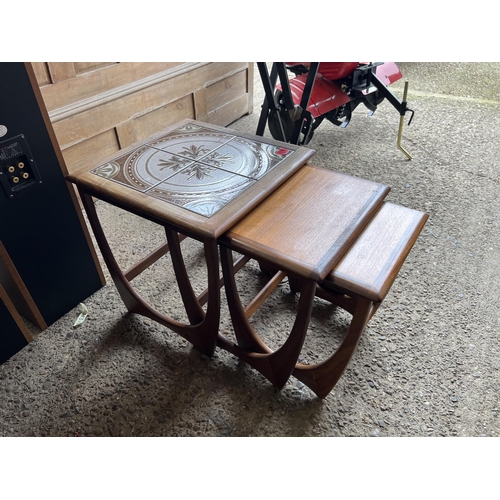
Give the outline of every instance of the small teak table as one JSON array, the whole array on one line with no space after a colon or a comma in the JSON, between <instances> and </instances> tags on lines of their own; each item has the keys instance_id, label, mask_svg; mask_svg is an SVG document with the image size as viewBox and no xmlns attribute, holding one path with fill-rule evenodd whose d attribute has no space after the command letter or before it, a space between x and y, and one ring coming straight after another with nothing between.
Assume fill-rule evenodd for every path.
<instances>
[{"instance_id":1,"label":"small teak table","mask_svg":"<svg viewBox=\"0 0 500 500\"><path fill-rule=\"evenodd\" d=\"M237 340L235 344L219 333L219 345L254 367L277 387L283 387L291 373L321 397L325 397L332 389L349 363L364 328L386 296L409 252L427 220L427 214L382 201L390 189L386 186L306 164L295 174L220 238L222 263L227 298ZM349 312L353 316L348 332L337 350L320 363L309 365L297 363L306 336L315 295L325 299ZM249 322L251 316L286 276L292 292L300 292L295 322L284 344L274 352L265 344ZM233 250L263 263L262 269L277 271L268 284L246 307L242 305L236 285L232 254Z\"/></svg>"},{"instance_id":2,"label":"small teak table","mask_svg":"<svg viewBox=\"0 0 500 500\"><path fill-rule=\"evenodd\" d=\"M305 165L250 213L234 226L220 239L222 264L224 273L227 298L238 344L234 345L220 335L219 345L232 352L264 374L275 385L282 388L295 368L306 334L318 283L324 281L351 245L378 208L389 191L388 186L312 166ZM248 316L238 300L232 256L233 250L253 258L279 270L274 281L276 285L287 275L303 280L295 323L286 341L281 348L273 352L264 345L248 321Z\"/></svg>"},{"instance_id":3,"label":"small teak table","mask_svg":"<svg viewBox=\"0 0 500 500\"><path fill-rule=\"evenodd\" d=\"M103 161L101 165L91 169L86 168L69 175L67 179L76 185L103 257L123 301L129 311L149 317L178 333L210 357L216 348L220 315L220 283L217 239L304 164L314 154L313 150L250 135L192 120L185 120L136 145L125 149ZM111 250L95 209L92 197L102 200L165 227L167 242L128 271L121 270ZM161 313L143 300L130 284L131 280L168 252L170 252L176 277L189 321L187 325ZM208 288L200 297L196 297L187 274L180 247L180 239L190 237L203 242L208 276ZM206 302L206 314L202 308Z\"/></svg>"}]
</instances>

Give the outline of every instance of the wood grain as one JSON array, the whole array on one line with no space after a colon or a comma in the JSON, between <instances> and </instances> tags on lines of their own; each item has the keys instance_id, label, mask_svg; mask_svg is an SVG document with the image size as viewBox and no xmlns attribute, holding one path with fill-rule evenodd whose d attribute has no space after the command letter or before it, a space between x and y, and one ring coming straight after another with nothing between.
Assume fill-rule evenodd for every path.
<instances>
[{"instance_id":1,"label":"wood grain","mask_svg":"<svg viewBox=\"0 0 500 500\"><path fill-rule=\"evenodd\" d=\"M4 304L19 329L25 338L27 342L31 342L33 339L28 329L24 323L21 317L17 311L13 303L5 290L0 283L0 299Z\"/></svg>"},{"instance_id":2,"label":"wood grain","mask_svg":"<svg viewBox=\"0 0 500 500\"><path fill-rule=\"evenodd\" d=\"M307 165L301 169L254 210L225 234L223 240L233 249L273 264L300 277L321 281L326 277L370 218L388 192L387 186L334 172L329 170Z\"/></svg>"},{"instance_id":3,"label":"wood grain","mask_svg":"<svg viewBox=\"0 0 500 500\"><path fill-rule=\"evenodd\" d=\"M384 202L380 208L349 250L325 281L325 286L332 285L345 289L353 293L366 297L375 302L381 302L385 298L409 252L413 246L428 218L428 214L390 203Z\"/></svg>"},{"instance_id":4,"label":"wood grain","mask_svg":"<svg viewBox=\"0 0 500 500\"><path fill-rule=\"evenodd\" d=\"M70 62L49 62L48 65L52 83L55 84L59 82L74 78L76 76L76 72L74 67L74 63Z\"/></svg>"},{"instance_id":5,"label":"wood grain","mask_svg":"<svg viewBox=\"0 0 500 500\"><path fill-rule=\"evenodd\" d=\"M37 63L32 64L54 131L70 172L74 172L91 159L97 161L105 156L111 143L100 140L114 135L119 149L139 141L169 125L185 118L191 118L210 123L225 126L253 110L253 63L241 62L184 62L66 63Z\"/></svg>"},{"instance_id":6,"label":"wood grain","mask_svg":"<svg viewBox=\"0 0 500 500\"><path fill-rule=\"evenodd\" d=\"M128 121L124 124L117 126L116 130L120 148L124 148L134 144L140 142L158 131L166 128L186 118L195 118L195 110L192 96L190 95L181 98L165 106L156 109L151 112Z\"/></svg>"},{"instance_id":7,"label":"wood grain","mask_svg":"<svg viewBox=\"0 0 500 500\"><path fill-rule=\"evenodd\" d=\"M17 270L11 258L2 242L0 240L0 282L6 290L16 309L27 319L42 330L46 329L47 325L44 319L25 284Z\"/></svg>"},{"instance_id":8,"label":"wood grain","mask_svg":"<svg viewBox=\"0 0 500 500\"><path fill-rule=\"evenodd\" d=\"M58 69L63 65L73 65L73 75L67 72L67 78L60 80L49 86L43 86L42 93L49 113L61 108L92 99L97 100L98 96L109 93L114 93L118 89L153 76L159 73L171 70L183 63L140 63L126 62L94 68L96 70L89 72L82 71L82 63L58 63ZM55 63L48 63L49 68L53 68Z\"/></svg>"}]
</instances>

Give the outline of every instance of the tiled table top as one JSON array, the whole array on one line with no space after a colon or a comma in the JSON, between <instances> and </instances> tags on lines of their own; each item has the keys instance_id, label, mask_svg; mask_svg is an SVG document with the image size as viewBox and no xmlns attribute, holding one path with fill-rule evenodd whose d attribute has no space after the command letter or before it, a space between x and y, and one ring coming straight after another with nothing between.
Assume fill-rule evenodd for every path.
<instances>
[{"instance_id":1,"label":"tiled table top","mask_svg":"<svg viewBox=\"0 0 500 500\"><path fill-rule=\"evenodd\" d=\"M315 152L310 149L187 119L147 139L142 143L123 150L92 169L85 168L66 178L96 197L158 220L171 223L178 228L188 230L196 235L217 238L309 160Z\"/></svg>"},{"instance_id":2,"label":"tiled table top","mask_svg":"<svg viewBox=\"0 0 500 500\"><path fill-rule=\"evenodd\" d=\"M213 129L201 124L188 123L155 140L148 143L132 152L119 157L92 170L93 174L109 179L165 201L177 205L206 217L210 217L288 157L294 153L293 149L239 136Z\"/></svg>"}]
</instances>

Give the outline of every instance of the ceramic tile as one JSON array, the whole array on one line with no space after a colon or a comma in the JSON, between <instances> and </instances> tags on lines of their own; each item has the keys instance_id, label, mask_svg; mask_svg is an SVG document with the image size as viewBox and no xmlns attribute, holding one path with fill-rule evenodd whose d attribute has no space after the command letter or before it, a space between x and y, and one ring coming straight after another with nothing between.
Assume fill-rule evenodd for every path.
<instances>
[{"instance_id":1,"label":"ceramic tile","mask_svg":"<svg viewBox=\"0 0 500 500\"><path fill-rule=\"evenodd\" d=\"M208 217L214 214L238 195L293 153L293 150L268 144L264 141L248 139L195 123L188 123L131 152L92 170L93 174L119 183Z\"/></svg>"},{"instance_id":2,"label":"ceramic tile","mask_svg":"<svg viewBox=\"0 0 500 500\"><path fill-rule=\"evenodd\" d=\"M221 145L215 150L205 155L200 161L206 164L227 170L254 179L259 179L294 152L289 149L272 145L257 141L239 137L234 137L229 141Z\"/></svg>"},{"instance_id":3,"label":"ceramic tile","mask_svg":"<svg viewBox=\"0 0 500 500\"><path fill-rule=\"evenodd\" d=\"M198 161L206 155L216 149L222 144L231 140L234 136L230 134L193 124L189 124L178 128L166 135L149 143L149 146L169 152L174 156L196 161Z\"/></svg>"},{"instance_id":4,"label":"ceramic tile","mask_svg":"<svg viewBox=\"0 0 500 500\"><path fill-rule=\"evenodd\" d=\"M144 146L127 155L123 156L92 170L92 173L125 185L143 192L162 181L173 175L177 172L189 166L193 161L167 153L167 152Z\"/></svg>"},{"instance_id":5,"label":"ceramic tile","mask_svg":"<svg viewBox=\"0 0 500 500\"><path fill-rule=\"evenodd\" d=\"M194 163L151 189L146 193L148 194L187 209L209 218L242 192L255 183L255 180L200 163Z\"/></svg>"}]
</instances>

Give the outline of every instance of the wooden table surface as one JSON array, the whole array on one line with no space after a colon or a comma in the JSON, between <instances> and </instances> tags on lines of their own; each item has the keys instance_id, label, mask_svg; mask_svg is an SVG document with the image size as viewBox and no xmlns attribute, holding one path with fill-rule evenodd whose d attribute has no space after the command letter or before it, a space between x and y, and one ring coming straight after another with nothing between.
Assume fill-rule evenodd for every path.
<instances>
[{"instance_id":1,"label":"wooden table surface","mask_svg":"<svg viewBox=\"0 0 500 500\"><path fill-rule=\"evenodd\" d=\"M297 172L271 194L256 208L228 231L221 239L233 249L257 259L263 260L297 276L319 282L323 280L332 270L372 216L391 188L381 184L310 165L306 165Z\"/></svg>"}]
</instances>

